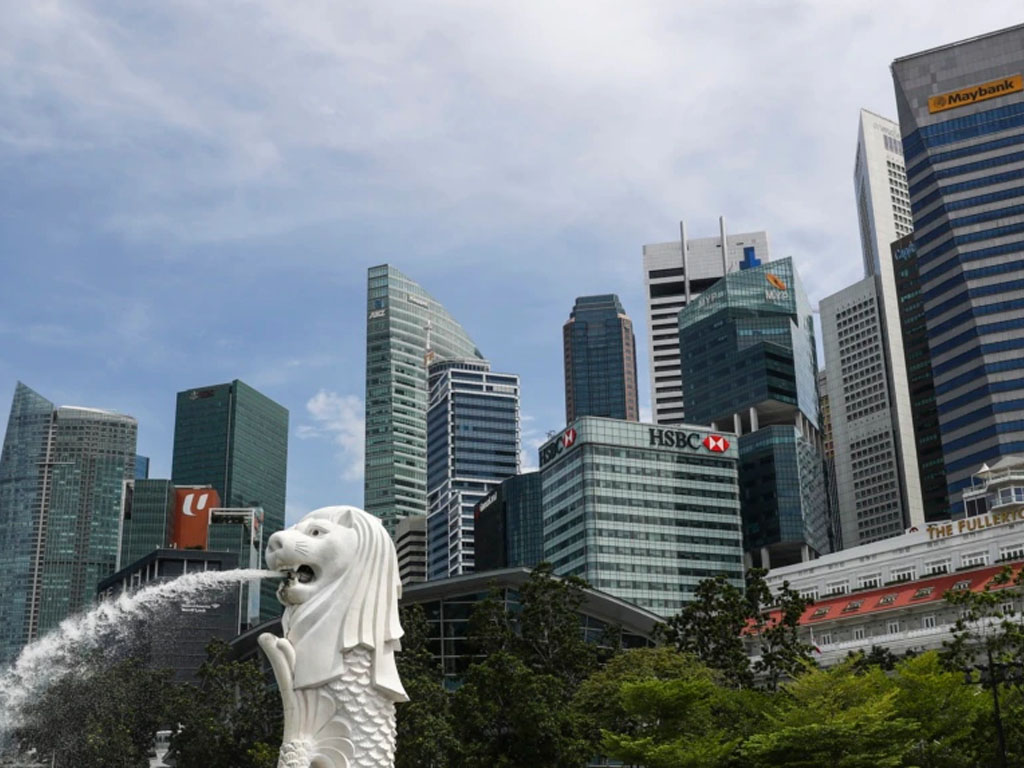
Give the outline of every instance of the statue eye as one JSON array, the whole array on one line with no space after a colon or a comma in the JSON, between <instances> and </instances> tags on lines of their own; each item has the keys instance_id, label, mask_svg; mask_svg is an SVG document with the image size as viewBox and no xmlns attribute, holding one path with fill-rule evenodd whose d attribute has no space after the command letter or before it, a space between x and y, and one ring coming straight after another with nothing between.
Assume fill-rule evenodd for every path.
<instances>
[{"instance_id":1,"label":"statue eye","mask_svg":"<svg viewBox=\"0 0 1024 768\"><path fill-rule=\"evenodd\" d=\"M319 536L321 532L319 528L315 528L310 531L310 535L313 536Z\"/></svg>"}]
</instances>

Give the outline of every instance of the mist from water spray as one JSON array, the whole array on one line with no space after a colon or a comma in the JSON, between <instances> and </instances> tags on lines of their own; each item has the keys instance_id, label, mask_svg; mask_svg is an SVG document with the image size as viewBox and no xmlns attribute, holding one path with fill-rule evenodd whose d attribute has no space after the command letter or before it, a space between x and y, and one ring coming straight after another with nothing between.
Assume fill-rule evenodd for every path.
<instances>
[{"instance_id":1,"label":"mist from water spray","mask_svg":"<svg viewBox=\"0 0 1024 768\"><path fill-rule=\"evenodd\" d=\"M103 601L89 611L68 617L57 628L25 647L12 665L0 671L0 740L18 726L22 707L56 680L72 672L86 671L83 663L90 652L110 649L129 638L139 627L139 621L153 616L180 601L246 581L264 578L282 578L279 572L257 569L237 569L225 571L205 571L186 574L173 580L155 584L131 593L125 592L115 599Z\"/></svg>"}]
</instances>

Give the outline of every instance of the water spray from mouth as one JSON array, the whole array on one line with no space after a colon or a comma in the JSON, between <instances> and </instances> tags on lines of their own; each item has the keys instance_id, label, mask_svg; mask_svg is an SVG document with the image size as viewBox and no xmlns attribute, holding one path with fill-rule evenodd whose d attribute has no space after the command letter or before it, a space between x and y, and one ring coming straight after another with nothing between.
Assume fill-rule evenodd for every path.
<instances>
[{"instance_id":1,"label":"water spray from mouth","mask_svg":"<svg viewBox=\"0 0 1024 768\"><path fill-rule=\"evenodd\" d=\"M90 651L111 649L126 640L136 629L139 621L151 617L182 600L192 598L207 592L217 591L238 583L264 578L281 579L286 575L277 571L258 569L236 569L225 571L205 571L186 574L171 581L161 582L132 593L125 592L114 599L101 602L89 611L68 617L57 628L24 648L14 663L6 669L0 669L0 741L19 724L22 707L55 680L73 672L82 671L82 658Z\"/></svg>"}]
</instances>

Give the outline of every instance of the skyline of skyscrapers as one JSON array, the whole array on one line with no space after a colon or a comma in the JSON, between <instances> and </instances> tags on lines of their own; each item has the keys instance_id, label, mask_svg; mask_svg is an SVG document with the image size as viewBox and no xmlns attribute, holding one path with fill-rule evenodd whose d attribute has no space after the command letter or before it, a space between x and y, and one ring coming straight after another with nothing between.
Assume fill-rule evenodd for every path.
<instances>
[{"instance_id":1,"label":"skyline of skyscrapers","mask_svg":"<svg viewBox=\"0 0 1024 768\"><path fill-rule=\"evenodd\" d=\"M679 337L688 421L738 434L740 495L745 549L749 563L764 568L806 560L829 551L829 515L820 422L814 323L811 308L790 257L726 275L679 313Z\"/></svg>"},{"instance_id":2,"label":"skyline of skyscrapers","mask_svg":"<svg viewBox=\"0 0 1024 768\"><path fill-rule=\"evenodd\" d=\"M0 577L5 585L0 600L0 662L12 661L22 647L58 625L66 617L91 605L98 582L114 573L118 555L118 537L125 483L135 478L137 423L133 417L107 410L72 406L56 406L21 382L17 382L0 458Z\"/></svg>"},{"instance_id":3,"label":"skyline of skyscrapers","mask_svg":"<svg viewBox=\"0 0 1024 768\"><path fill-rule=\"evenodd\" d=\"M429 405L426 416L427 434L427 485L428 489L427 544L428 579L456 576L474 571L474 506L504 479L520 471L519 378L513 374L491 372L488 361L437 359L429 365Z\"/></svg>"},{"instance_id":4,"label":"skyline of skyscrapers","mask_svg":"<svg viewBox=\"0 0 1024 768\"><path fill-rule=\"evenodd\" d=\"M1024 300L1021 296L1024 244L1024 189L1019 182L1024 176L1024 24L895 59L892 68L913 215L914 239L945 466L947 492L955 515L962 511L960 493L982 464L1024 450Z\"/></svg>"},{"instance_id":5,"label":"skyline of skyscrapers","mask_svg":"<svg viewBox=\"0 0 1024 768\"><path fill-rule=\"evenodd\" d=\"M636 367L635 340L632 323L616 294L604 294L578 297L563 328L563 341L566 423L587 415L635 421L639 419Z\"/></svg>"},{"instance_id":6,"label":"skyline of skyscrapers","mask_svg":"<svg viewBox=\"0 0 1024 768\"><path fill-rule=\"evenodd\" d=\"M728 272L755 266L770 259L767 233L763 231L726 235L724 217L720 217L720 233L718 237L689 239L685 222L680 222L681 241L643 245L644 292L646 303L648 337L647 341L651 411L653 422L661 424L685 423L684 387L681 375L678 336L678 315L680 310Z\"/></svg>"}]
</instances>

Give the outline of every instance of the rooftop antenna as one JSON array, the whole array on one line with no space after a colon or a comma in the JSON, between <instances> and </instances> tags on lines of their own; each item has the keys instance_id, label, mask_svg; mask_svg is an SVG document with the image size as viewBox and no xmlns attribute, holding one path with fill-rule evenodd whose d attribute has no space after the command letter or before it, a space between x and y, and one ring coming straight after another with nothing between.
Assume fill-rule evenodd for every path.
<instances>
[{"instance_id":1,"label":"rooftop antenna","mask_svg":"<svg viewBox=\"0 0 1024 768\"><path fill-rule=\"evenodd\" d=\"M727 274L729 270L727 251L727 243L726 230L724 216L719 216L720 228L720 233L722 253L723 263L723 276Z\"/></svg>"}]
</instances>

